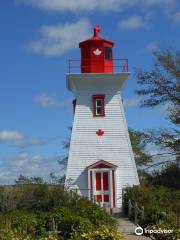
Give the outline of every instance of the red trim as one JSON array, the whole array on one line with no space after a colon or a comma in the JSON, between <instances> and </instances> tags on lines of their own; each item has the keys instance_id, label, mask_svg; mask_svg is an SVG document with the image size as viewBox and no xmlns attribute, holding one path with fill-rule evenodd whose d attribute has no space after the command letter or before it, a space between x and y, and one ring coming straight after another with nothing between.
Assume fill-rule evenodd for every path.
<instances>
[{"instance_id":1,"label":"red trim","mask_svg":"<svg viewBox=\"0 0 180 240\"><path fill-rule=\"evenodd\" d=\"M113 190L113 207L117 207L115 205L115 181L114 170L112 170L112 176Z\"/></svg>"},{"instance_id":2,"label":"red trim","mask_svg":"<svg viewBox=\"0 0 180 240\"><path fill-rule=\"evenodd\" d=\"M97 168L99 168L97 167L101 164L104 164L103 169L104 167L107 168L117 168L117 166L113 164L103 160L101 160L97 161L97 162L92 164L88 166L88 169Z\"/></svg>"},{"instance_id":3,"label":"red trim","mask_svg":"<svg viewBox=\"0 0 180 240\"><path fill-rule=\"evenodd\" d=\"M96 172L96 191L100 191L102 187L101 184L101 172Z\"/></svg>"},{"instance_id":4,"label":"red trim","mask_svg":"<svg viewBox=\"0 0 180 240\"><path fill-rule=\"evenodd\" d=\"M109 190L109 182L108 175L109 177L109 172L103 172L103 190Z\"/></svg>"},{"instance_id":5,"label":"red trim","mask_svg":"<svg viewBox=\"0 0 180 240\"><path fill-rule=\"evenodd\" d=\"M105 95L93 95L93 116L96 117L101 117L105 116ZM97 99L101 99L103 102L103 107L102 105L103 109L102 114L97 114L96 111L96 103Z\"/></svg>"},{"instance_id":6,"label":"red trim","mask_svg":"<svg viewBox=\"0 0 180 240\"><path fill-rule=\"evenodd\" d=\"M111 168L111 167L105 164L101 163L99 164L94 167L95 169L98 168Z\"/></svg>"},{"instance_id":7,"label":"red trim","mask_svg":"<svg viewBox=\"0 0 180 240\"><path fill-rule=\"evenodd\" d=\"M104 202L109 202L109 195L104 195Z\"/></svg>"},{"instance_id":8,"label":"red trim","mask_svg":"<svg viewBox=\"0 0 180 240\"><path fill-rule=\"evenodd\" d=\"M96 195L96 201L98 202L102 202L102 195Z\"/></svg>"}]
</instances>

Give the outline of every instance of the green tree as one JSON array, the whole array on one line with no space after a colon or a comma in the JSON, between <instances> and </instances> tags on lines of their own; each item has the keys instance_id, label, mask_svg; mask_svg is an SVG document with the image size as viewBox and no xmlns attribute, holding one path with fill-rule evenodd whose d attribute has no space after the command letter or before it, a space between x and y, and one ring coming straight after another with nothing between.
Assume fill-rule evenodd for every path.
<instances>
[{"instance_id":1,"label":"green tree","mask_svg":"<svg viewBox=\"0 0 180 240\"><path fill-rule=\"evenodd\" d=\"M145 183L147 182L149 178L149 174L146 172L144 168L151 164L153 159L153 156L150 155L147 150L148 140L150 135L145 132L134 130L130 128L129 129L129 134L133 151L134 156L137 168L138 168L138 172L139 178L141 183Z\"/></svg>"},{"instance_id":2,"label":"green tree","mask_svg":"<svg viewBox=\"0 0 180 240\"><path fill-rule=\"evenodd\" d=\"M170 189L175 189L179 190L180 188L180 172L178 169L176 164L174 163L168 163L167 165L163 166L161 170L156 170L152 172L152 173L147 176L146 175L147 182L151 185L156 185L154 186L162 185Z\"/></svg>"},{"instance_id":3,"label":"green tree","mask_svg":"<svg viewBox=\"0 0 180 240\"><path fill-rule=\"evenodd\" d=\"M16 185L20 185L31 184L43 184L45 183L43 179L44 178L38 177L28 177L21 174L19 176L15 181Z\"/></svg>"},{"instance_id":4,"label":"green tree","mask_svg":"<svg viewBox=\"0 0 180 240\"><path fill-rule=\"evenodd\" d=\"M137 166L139 167L144 166L151 162L152 161L152 157L151 156L147 151L146 149L147 145L147 140L149 136L149 135L144 132L139 131L135 130L134 130L130 128L129 131L130 138L133 151L136 163Z\"/></svg>"},{"instance_id":5,"label":"green tree","mask_svg":"<svg viewBox=\"0 0 180 240\"><path fill-rule=\"evenodd\" d=\"M179 169L180 161L180 132L179 128L180 120L180 52L171 50L161 50L154 52L155 60L154 66L152 70L148 71L143 71L141 70L137 71L137 82L141 87L136 91L138 95L142 96L141 107L155 107L161 105L167 105L167 118L172 126L171 128L158 130L159 131L150 131L149 141L159 145L165 150L165 154L169 153L169 160L162 161L162 163L175 160Z\"/></svg>"},{"instance_id":6,"label":"green tree","mask_svg":"<svg viewBox=\"0 0 180 240\"><path fill-rule=\"evenodd\" d=\"M59 171L60 173L65 171L67 167L68 157L69 150L70 146L70 137L68 137L66 141L63 142L63 147L65 150L65 155L61 157L58 159L58 163L60 168ZM52 182L56 184L63 184L65 181L65 173L61 174L57 176L54 172L51 172L49 176L50 176ZM71 133L72 131L72 127L68 127L68 129Z\"/></svg>"}]
</instances>

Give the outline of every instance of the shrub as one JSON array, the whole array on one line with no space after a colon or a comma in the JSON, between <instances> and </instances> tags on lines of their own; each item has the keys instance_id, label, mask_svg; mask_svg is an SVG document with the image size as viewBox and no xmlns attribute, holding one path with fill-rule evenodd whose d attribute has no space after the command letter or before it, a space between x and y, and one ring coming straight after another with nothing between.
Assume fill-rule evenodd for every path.
<instances>
[{"instance_id":1,"label":"shrub","mask_svg":"<svg viewBox=\"0 0 180 240\"><path fill-rule=\"evenodd\" d=\"M45 225L47 230L50 231L55 231L57 232L59 236L63 236L66 239L70 238L71 235L73 231L80 232L78 233L86 232L92 229L93 229L93 225L88 218L82 217L84 216L79 216L78 213L74 212L72 209L65 207L59 207L61 208L57 208L52 211L48 213L42 214L40 218L44 221L44 225Z\"/></svg>"},{"instance_id":2,"label":"shrub","mask_svg":"<svg viewBox=\"0 0 180 240\"><path fill-rule=\"evenodd\" d=\"M12 186L0 187L0 211L1 213L5 213L9 211L18 210L32 211L33 212L47 211L55 207L67 204L71 198L69 193L65 191L64 190L63 186L59 185L56 186L44 184L28 184L30 185Z\"/></svg>"},{"instance_id":3,"label":"shrub","mask_svg":"<svg viewBox=\"0 0 180 240\"><path fill-rule=\"evenodd\" d=\"M43 237L39 237L39 238L31 236L32 235L17 234L16 232L8 231L1 231L0 234L0 240L59 240L61 239L54 236L50 235L52 236Z\"/></svg>"},{"instance_id":4,"label":"shrub","mask_svg":"<svg viewBox=\"0 0 180 240\"><path fill-rule=\"evenodd\" d=\"M180 239L180 229L175 227L173 224L168 223L161 221L159 221L159 222L151 226L151 229L157 230L161 229L159 230L173 230L173 232L171 233L163 233L153 234L154 238L157 240L176 240Z\"/></svg>"},{"instance_id":5,"label":"shrub","mask_svg":"<svg viewBox=\"0 0 180 240\"><path fill-rule=\"evenodd\" d=\"M125 189L127 190L127 199L131 199L132 203L136 203L135 202L140 206L144 206L146 208L149 206L153 205L157 205L162 208L168 208L175 212L175 213L180 212L180 201L179 203L180 195L180 190L178 191L172 191L162 186L155 187L149 186L133 186L135 187Z\"/></svg>"},{"instance_id":6,"label":"shrub","mask_svg":"<svg viewBox=\"0 0 180 240\"><path fill-rule=\"evenodd\" d=\"M176 214L169 209L167 208L163 208L159 206L152 203L152 205L149 205L145 210L145 214L144 219L140 221L140 225L144 227L151 226L151 225L159 223L161 221L165 222L170 225L172 226L176 225ZM166 215L162 220L162 213L166 213Z\"/></svg>"},{"instance_id":7,"label":"shrub","mask_svg":"<svg viewBox=\"0 0 180 240\"><path fill-rule=\"evenodd\" d=\"M174 229L174 233L167 235L159 234L154 235L155 239L162 240L166 240L164 239L171 240L177 239L177 229L179 228L178 221L179 216L180 212L180 201L179 203L180 195L180 191L173 191L161 186L156 187L152 186L134 186L134 187L126 189L125 202L125 210L127 210L127 202L130 198L133 204L136 202L139 207L144 206L144 218L139 221L140 226L144 228L148 228L152 229L153 227L157 229L164 226L164 229Z\"/></svg>"},{"instance_id":8,"label":"shrub","mask_svg":"<svg viewBox=\"0 0 180 240\"><path fill-rule=\"evenodd\" d=\"M94 204L87 199L86 198L82 198L77 201L76 209L75 207L76 214L78 214L81 216L88 218L91 222L93 224L96 226L100 226L106 224L115 226L116 222L116 221L112 219L111 215L98 206L99 205Z\"/></svg>"},{"instance_id":9,"label":"shrub","mask_svg":"<svg viewBox=\"0 0 180 240\"><path fill-rule=\"evenodd\" d=\"M157 170L152 173L148 175L147 180L150 185L154 185L156 186L161 185L165 186L170 189L175 189L179 190L180 188L180 171L179 167L177 163L172 162L163 166L161 170Z\"/></svg>"},{"instance_id":10,"label":"shrub","mask_svg":"<svg viewBox=\"0 0 180 240\"><path fill-rule=\"evenodd\" d=\"M5 229L8 231L12 230L16 230L16 232L21 234L35 233L36 231L36 227L37 219L36 215L32 213L29 213L16 211L15 212L7 213L6 215L2 215L0 218L0 230Z\"/></svg>"},{"instance_id":11,"label":"shrub","mask_svg":"<svg viewBox=\"0 0 180 240\"><path fill-rule=\"evenodd\" d=\"M117 229L107 225L104 225L102 226L96 230L81 234L80 236L72 235L72 240L123 240L124 238L122 234L117 231Z\"/></svg>"},{"instance_id":12,"label":"shrub","mask_svg":"<svg viewBox=\"0 0 180 240\"><path fill-rule=\"evenodd\" d=\"M15 210L17 208L17 204L19 200L21 193L19 190L20 189L15 189L11 186L6 187L4 186L0 186L0 212L7 212L13 210Z\"/></svg>"},{"instance_id":13,"label":"shrub","mask_svg":"<svg viewBox=\"0 0 180 240\"><path fill-rule=\"evenodd\" d=\"M37 185L25 185L13 187L9 187L0 189L0 198L4 199L3 204L4 208L1 208L0 219L0 230L3 229L10 234L16 234L14 239L24 239L28 235L30 240L32 238L38 239L41 237L46 237L53 232L58 236L58 240L63 239L70 239L73 235L74 239L85 233L90 233L94 230L96 230L103 225L104 226L110 225L114 230L116 227L116 223L108 213L98 206L87 199L78 195L74 192L64 190L62 186L50 186L43 184ZM3 239L11 240L11 236L7 234L7 237ZM9 199L8 203L7 205L5 199ZM16 200L14 204L13 203L12 199Z\"/></svg>"},{"instance_id":14,"label":"shrub","mask_svg":"<svg viewBox=\"0 0 180 240\"><path fill-rule=\"evenodd\" d=\"M29 236L22 234L18 234L12 231L8 231L4 230L5 231L1 231L0 234L0 240L35 240L30 236Z\"/></svg>"}]
</instances>

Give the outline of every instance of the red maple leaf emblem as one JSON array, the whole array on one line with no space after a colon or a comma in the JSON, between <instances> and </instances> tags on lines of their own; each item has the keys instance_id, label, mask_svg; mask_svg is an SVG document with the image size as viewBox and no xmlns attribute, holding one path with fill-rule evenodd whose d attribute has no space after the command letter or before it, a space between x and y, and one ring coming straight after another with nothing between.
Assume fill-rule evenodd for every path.
<instances>
[{"instance_id":1,"label":"red maple leaf emblem","mask_svg":"<svg viewBox=\"0 0 180 240\"><path fill-rule=\"evenodd\" d=\"M99 131L96 131L97 136L103 136L104 132L103 130L99 129L97 130Z\"/></svg>"}]
</instances>

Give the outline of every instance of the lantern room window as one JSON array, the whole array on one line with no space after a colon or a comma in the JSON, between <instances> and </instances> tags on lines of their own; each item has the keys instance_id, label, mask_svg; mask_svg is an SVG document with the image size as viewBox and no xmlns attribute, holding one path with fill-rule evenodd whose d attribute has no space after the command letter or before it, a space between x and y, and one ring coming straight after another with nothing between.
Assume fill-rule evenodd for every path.
<instances>
[{"instance_id":1,"label":"lantern room window","mask_svg":"<svg viewBox=\"0 0 180 240\"><path fill-rule=\"evenodd\" d=\"M108 47L105 47L105 60L107 60L111 61L112 59L112 48Z\"/></svg>"},{"instance_id":2,"label":"lantern room window","mask_svg":"<svg viewBox=\"0 0 180 240\"><path fill-rule=\"evenodd\" d=\"M93 98L93 115L98 117L99 116L105 116L105 95L94 95Z\"/></svg>"}]
</instances>

